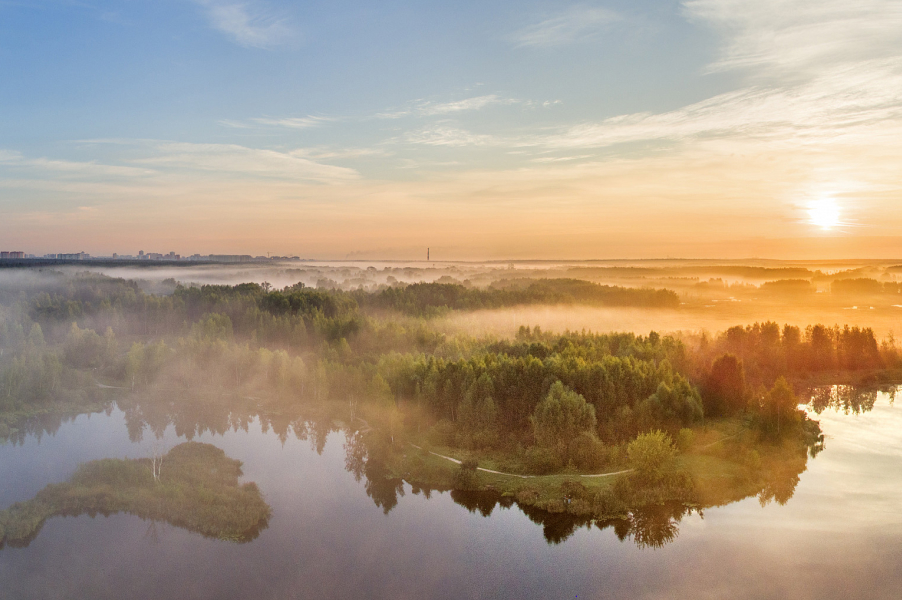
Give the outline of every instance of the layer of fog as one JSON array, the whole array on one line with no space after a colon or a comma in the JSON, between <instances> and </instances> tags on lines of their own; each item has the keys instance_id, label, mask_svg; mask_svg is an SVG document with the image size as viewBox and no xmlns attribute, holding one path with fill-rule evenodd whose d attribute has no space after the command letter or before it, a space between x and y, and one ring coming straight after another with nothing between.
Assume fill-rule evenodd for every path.
<instances>
[{"instance_id":1,"label":"layer of fog","mask_svg":"<svg viewBox=\"0 0 902 600\"><path fill-rule=\"evenodd\" d=\"M540 326L543 330L556 332L585 330L597 333L628 332L644 335L653 330L663 334L697 334L701 333L716 334L734 326L770 321L802 327L815 324L872 327L878 340L902 331L902 308L892 306L880 308L799 308L769 304L757 306L746 305L741 308L724 305L708 307L675 309L600 308L580 306L524 306L507 309L452 313L434 323L439 330L449 334L464 333L477 336L488 335L513 337L521 326Z\"/></svg>"}]
</instances>

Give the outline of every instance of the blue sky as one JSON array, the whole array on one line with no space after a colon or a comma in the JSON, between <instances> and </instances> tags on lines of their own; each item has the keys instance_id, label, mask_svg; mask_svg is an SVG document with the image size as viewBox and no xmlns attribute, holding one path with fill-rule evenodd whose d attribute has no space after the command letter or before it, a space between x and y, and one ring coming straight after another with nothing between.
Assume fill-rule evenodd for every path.
<instances>
[{"instance_id":1,"label":"blue sky","mask_svg":"<svg viewBox=\"0 0 902 600\"><path fill-rule=\"evenodd\" d=\"M69 251L57 245L97 252L131 252L158 244L181 252L274 251L319 256L408 256L425 244L442 249L449 258L764 255L902 255L896 232L902 221L896 160L902 126L902 7L890 1L693 0L685 2L310 2L211 0L0 0L0 245L17 245L30 252Z\"/></svg>"}]
</instances>

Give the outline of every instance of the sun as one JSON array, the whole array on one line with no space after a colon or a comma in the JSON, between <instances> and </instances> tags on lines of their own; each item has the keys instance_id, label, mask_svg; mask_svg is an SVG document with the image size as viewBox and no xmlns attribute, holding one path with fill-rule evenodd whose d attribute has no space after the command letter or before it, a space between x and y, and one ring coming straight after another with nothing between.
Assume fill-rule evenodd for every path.
<instances>
[{"instance_id":1,"label":"sun","mask_svg":"<svg viewBox=\"0 0 902 600\"><path fill-rule=\"evenodd\" d=\"M840 209L833 199L821 199L810 203L808 210L810 223L824 230L829 230L839 225Z\"/></svg>"}]
</instances>

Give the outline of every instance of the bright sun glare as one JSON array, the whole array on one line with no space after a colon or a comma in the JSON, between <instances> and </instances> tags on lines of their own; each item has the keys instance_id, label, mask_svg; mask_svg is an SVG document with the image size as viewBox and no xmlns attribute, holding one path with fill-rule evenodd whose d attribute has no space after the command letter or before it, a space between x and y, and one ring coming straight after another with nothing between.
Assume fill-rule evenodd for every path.
<instances>
[{"instance_id":1,"label":"bright sun glare","mask_svg":"<svg viewBox=\"0 0 902 600\"><path fill-rule=\"evenodd\" d=\"M825 230L829 230L835 227L839 224L840 209L832 199L823 199L812 202L809 206L808 211L811 224Z\"/></svg>"}]
</instances>

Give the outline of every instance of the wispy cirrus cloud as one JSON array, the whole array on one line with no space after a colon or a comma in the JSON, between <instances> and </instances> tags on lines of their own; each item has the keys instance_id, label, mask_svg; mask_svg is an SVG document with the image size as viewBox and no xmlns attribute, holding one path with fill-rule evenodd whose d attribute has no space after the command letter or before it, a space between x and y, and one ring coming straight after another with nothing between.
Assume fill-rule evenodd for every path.
<instances>
[{"instance_id":1,"label":"wispy cirrus cloud","mask_svg":"<svg viewBox=\"0 0 902 600\"><path fill-rule=\"evenodd\" d=\"M447 116L472 111L477 111L490 106L508 106L521 103L520 100L502 97L496 94L491 94L447 102L437 102L422 100L415 101L405 108L397 110L378 113L374 116L378 119L396 119L409 116L429 117L434 116ZM301 117L274 117L268 116L252 118L247 121L232 120L228 119L219 121L220 124L227 127L244 129L257 125L280 127L291 129L304 129L318 127L331 122L345 121L366 120L374 117L337 117L314 115L309 115Z\"/></svg>"},{"instance_id":2,"label":"wispy cirrus cloud","mask_svg":"<svg viewBox=\"0 0 902 600\"><path fill-rule=\"evenodd\" d=\"M292 39L294 33L284 18L257 2L241 2L233 0L192 0L202 7L212 27L223 33L240 46L265 49L271 49L287 43Z\"/></svg>"},{"instance_id":3,"label":"wispy cirrus cloud","mask_svg":"<svg viewBox=\"0 0 902 600\"><path fill-rule=\"evenodd\" d=\"M508 38L516 47L545 47L558 46L591 38L599 33L612 23L622 20L621 16L617 13L608 9L586 5L574 5L553 16L547 16L510 34Z\"/></svg>"},{"instance_id":4,"label":"wispy cirrus cloud","mask_svg":"<svg viewBox=\"0 0 902 600\"><path fill-rule=\"evenodd\" d=\"M441 124L433 127L428 127L406 133L402 139L407 143L434 146L458 147L473 146L497 146L506 143L494 136L485 134L479 134L448 125Z\"/></svg>"},{"instance_id":5,"label":"wispy cirrus cloud","mask_svg":"<svg viewBox=\"0 0 902 600\"><path fill-rule=\"evenodd\" d=\"M333 183L357 179L359 175L355 169L323 164L290 152L251 148L234 144L206 144L175 142L155 142L150 147L153 155L143 158L133 159L132 163L181 170L213 172L220 176L251 176L310 181L324 183Z\"/></svg>"},{"instance_id":6,"label":"wispy cirrus cloud","mask_svg":"<svg viewBox=\"0 0 902 600\"><path fill-rule=\"evenodd\" d=\"M55 173L75 177L142 177L154 174L152 169L99 163L95 161L76 161L57 159L51 159L43 157L33 158L27 157L18 151L0 150L0 166Z\"/></svg>"},{"instance_id":7,"label":"wispy cirrus cloud","mask_svg":"<svg viewBox=\"0 0 902 600\"><path fill-rule=\"evenodd\" d=\"M689 0L683 5L688 16L722 35L724 44L708 66L709 71L733 70L746 76L746 83L734 90L667 112L625 114L599 121L582 123L553 134L506 140L509 146L535 146L555 149L608 147L618 144L640 142L687 144L695 141L730 140L804 151L818 143L822 156L848 144L874 144L902 149L902 56L902 4L885 0L867 0L857 3L829 0L813 3L802 0Z\"/></svg>"},{"instance_id":8,"label":"wispy cirrus cloud","mask_svg":"<svg viewBox=\"0 0 902 600\"><path fill-rule=\"evenodd\" d=\"M689 0L684 3L684 9L689 17L720 32L725 42L721 55L708 67L712 72L741 68L769 72L775 71L796 76L836 64L899 56L902 45L902 4L895 0L820 0L813 2L802 0Z\"/></svg>"},{"instance_id":9,"label":"wispy cirrus cloud","mask_svg":"<svg viewBox=\"0 0 902 600\"><path fill-rule=\"evenodd\" d=\"M496 94L490 94L447 102L437 102L422 100L418 100L401 109L388 111L376 114L376 118L385 119L396 119L409 116L441 116L480 110L490 106L507 106L524 103L520 100L511 98L505 98Z\"/></svg>"},{"instance_id":10,"label":"wispy cirrus cloud","mask_svg":"<svg viewBox=\"0 0 902 600\"><path fill-rule=\"evenodd\" d=\"M373 157L380 157L391 156L393 153L381 148L338 148L318 147L320 148L307 148L296 150L289 152L292 156L304 157L316 160L353 159Z\"/></svg>"},{"instance_id":11,"label":"wispy cirrus cloud","mask_svg":"<svg viewBox=\"0 0 902 600\"><path fill-rule=\"evenodd\" d=\"M162 180L174 177L188 181L212 175L219 179L274 180L299 181L317 183L337 183L359 179L359 173L354 169L326 164L317 161L343 157L336 150L330 153L322 150L300 149L285 151L247 147L235 144L208 144L151 140L108 139L88 141L95 146L117 146L116 159L105 163L94 161L76 161L60 159L30 158L16 151L0 150L0 167L28 173L30 177L45 181L106 180L112 178L137 178Z\"/></svg>"},{"instance_id":12,"label":"wispy cirrus cloud","mask_svg":"<svg viewBox=\"0 0 902 600\"><path fill-rule=\"evenodd\" d=\"M719 95L676 110L662 113L637 113L618 116L596 123L585 123L570 128L564 133L538 138L530 144L561 148L602 147L623 143L647 141L686 142L701 139L737 139L803 145L849 141L866 137L885 138L889 127L898 133L902 127L902 69L891 62L877 62L851 65L799 85L786 88L750 87Z\"/></svg>"},{"instance_id":13,"label":"wispy cirrus cloud","mask_svg":"<svg viewBox=\"0 0 902 600\"><path fill-rule=\"evenodd\" d=\"M332 117L312 116L304 117L282 117L278 118L270 117L262 117L250 119L254 122L263 125L277 126L294 129L305 129L319 126L325 123L338 120Z\"/></svg>"},{"instance_id":14,"label":"wispy cirrus cloud","mask_svg":"<svg viewBox=\"0 0 902 600\"><path fill-rule=\"evenodd\" d=\"M492 105L509 105L518 103L519 101L514 99L502 98L495 94L469 98L457 101L442 103L434 103L428 102L424 103L418 107L418 112L423 115L427 116L440 115L445 115L469 111L479 110Z\"/></svg>"}]
</instances>

